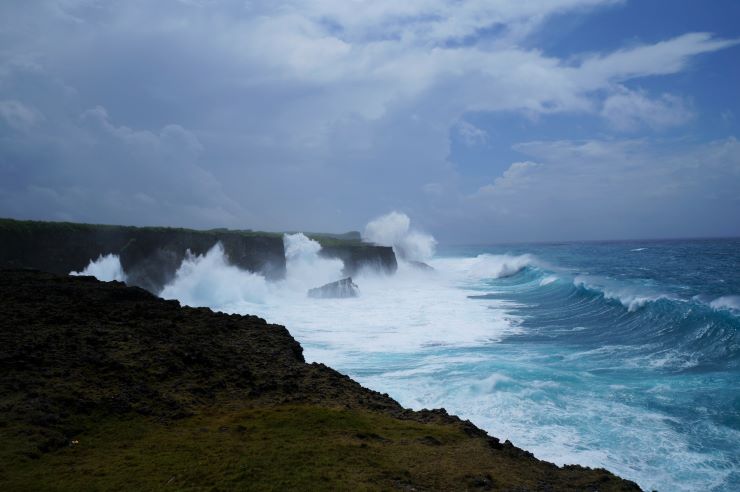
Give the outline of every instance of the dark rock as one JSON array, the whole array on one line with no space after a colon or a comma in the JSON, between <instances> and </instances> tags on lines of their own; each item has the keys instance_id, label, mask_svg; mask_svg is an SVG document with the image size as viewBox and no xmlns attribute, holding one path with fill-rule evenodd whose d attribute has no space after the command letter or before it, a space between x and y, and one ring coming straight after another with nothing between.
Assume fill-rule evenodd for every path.
<instances>
[{"instance_id":1,"label":"dark rock","mask_svg":"<svg viewBox=\"0 0 740 492\"><path fill-rule=\"evenodd\" d=\"M320 287L315 288L308 290L308 296L314 298L346 298L357 297L359 294L357 285L353 283L352 278L348 277L337 281L326 284Z\"/></svg>"},{"instance_id":2,"label":"dark rock","mask_svg":"<svg viewBox=\"0 0 740 492\"><path fill-rule=\"evenodd\" d=\"M119 255L122 267L127 276L127 283L157 293L174 278L176 272L189 251L196 255L203 255L219 242L223 245L224 252L231 264L245 270L260 273L269 279L279 279L284 277L286 272L285 253L282 236L277 234L222 230L200 231L176 228L115 226L54 222L20 221L0 218L0 268L30 268L65 275L73 271L82 271L90 262L102 255L113 254Z\"/></svg>"},{"instance_id":3,"label":"dark rock","mask_svg":"<svg viewBox=\"0 0 740 492\"><path fill-rule=\"evenodd\" d=\"M397 259L391 247L380 246L362 243L351 244L351 243L346 245L331 245L323 246L319 254L323 257L328 258L337 258L342 260L344 264L343 275L352 276L357 274L364 269L368 269L387 274L391 274L397 271Z\"/></svg>"},{"instance_id":4,"label":"dark rock","mask_svg":"<svg viewBox=\"0 0 740 492\"><path fill-rule=\"evenodd\" d=\"M423 262L417 261L408 261L409 264L415 268L419 270L430 272L436 271L435 270L435 269L429 265Z\"/></svg>"}]
</instances>

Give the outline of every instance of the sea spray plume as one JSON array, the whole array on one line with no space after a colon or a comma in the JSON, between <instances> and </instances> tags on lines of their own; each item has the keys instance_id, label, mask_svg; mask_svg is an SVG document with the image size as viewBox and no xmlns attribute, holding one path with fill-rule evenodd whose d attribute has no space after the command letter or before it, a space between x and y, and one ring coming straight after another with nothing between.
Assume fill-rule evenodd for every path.
<instances>
[{"instance_id":1,"label":"sea spray plume","mask_svg":"<svg viewBox=\"0 0 740 492\"><path fill-rule=\"evenodd\" d=\"M720 297L710 302L710 306L714 309L719 310L727 310L735 313L740 315L740 295L729 295Z\"/></svg>"},{"instance_id":2,"label":"sea spray plume","mask_svg":"<svg viewBox=\"0 0 740 492\"><path fill-rule=\"evenodd\" d=\"M320 243L307 237L304 233L297 233L293 234L283 234L283 241L285 248L286 261L291 261L302 257L305 258L311 258L316 257L321 249Z\"/></svg>"},{"instance_id":3,"label":"sea spray plume","mask_svg":"<svg viewBox=\"0 0 740 492\"><path fill-rule=\"evenodd\" d=\"M101 255L95 260L91 260L87 267L80 272L72 271L69 275L78 276L93 276L101 281L126 281L126 275L121 265L119 256L114 254Z\"/></svg>"},{"instance_id":4,"label":"sea spray plume","mask_svg":"<svg viewBox=\"0 0 740 492\"><path fill-rule=\"evenodd\" d=\"M166 299L176 299L189 306L208 306L217 310L232 311L247 303L263 303L269 292L266 279L261 275L240 269L228 263L222 244L218 242L204 255L193 255L189 252L178 269L172 282L164 287L160 296Z\"/></svg>"},{"instance_id":5,"label":"sea spray plume","mask_svg":"<svg viewBox=\"0 0 740 492\"><path fill-rule=\"evenodd\" d=\"M363 239L383 246L392 246L395 252L401 259L413 261L424 261L430 259L434 254L437 241L430 235L411 229L410 224L410 218L405 214L394 211L368 222L363 233Z\"/></svg>"},{"instance_id":6,"label":"sea spray plume","mask_svg":"<svg viewBox=\"0 0 740 492\"><path fill-rule=\"evenodd\" d=\"M283 239L285 248L287 276L284 282L289 289L304 292L308 289L336 281L342 278L343 262L338 259L320 257L321 245L316 241L311 239L301 232L295 234L284 234Z\"/></svg>"}]
</instances>

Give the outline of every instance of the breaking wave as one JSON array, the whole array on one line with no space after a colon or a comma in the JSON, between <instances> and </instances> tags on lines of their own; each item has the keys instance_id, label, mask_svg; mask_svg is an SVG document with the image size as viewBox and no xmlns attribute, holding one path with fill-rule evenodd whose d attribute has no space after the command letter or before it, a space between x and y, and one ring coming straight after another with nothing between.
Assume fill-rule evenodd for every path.
<instances>
[{"instance_id":1,"label":"breaking wave","mask_svg":"<svg viewBox=\"0 0 740 492\"><path fill-rule=\"evenodd\" d=\"M531 266L536 266L540 264L539 260L535 257L529 254L519 255L502 255L482 254L472 258L441 258L430 262L435 268L453 273L465 278L473 280L494 279L509 277L518 273Z\"/></svg>"},{"instance_id":2,"label":"breaking wave","mask_svg":"<svg viewBox=\"0 0 740 492\"><path fill-rule=\"evenodd\" d=\"M720 310L728 310L734 312L740 313L740 296L736 295L730 296L723 296L716 299L710 302L710 306L715 309Z\"/></svg>"}]
</instances>

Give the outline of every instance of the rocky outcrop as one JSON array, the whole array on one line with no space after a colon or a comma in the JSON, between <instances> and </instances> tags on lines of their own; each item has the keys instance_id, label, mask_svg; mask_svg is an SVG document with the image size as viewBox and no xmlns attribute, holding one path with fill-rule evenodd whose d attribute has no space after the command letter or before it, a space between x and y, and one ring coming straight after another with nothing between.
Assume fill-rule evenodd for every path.
<instances>
[{"instance_id":1,"label":"rocky outcrop","mask_svg":"<svg viewBox=\"0 0 740 492\"><path fill-rule=\"evenodd\" d=\"M426 263L419 261L412 261L408 261L408 263L413 267L418 270L429 272L431 272L435 271L435 269Z\"/></svg>"},{"instance_id":2,"label":"rocky outcrop","mask_svg":"<svg viewBox=\"0 0 740 492\"><path fill-rule=\"evenodd\" d=\"M327 245L322 244L322 248L320 255L327 258L338 258L342 260L344 264L344 269L343 273L348 276L354 276L364 269L367 269L378 272L388 274L394 273L397 269L397 261L394 253L392 247L379 246L365 243L354 242L344 245L331 244Z\"/></svg>"},{"instance_id":3,"label":"rocky outcrop","mask_svg":"<svg viewBox=\"0 0 740 492\"><path fill-rule=\"evenodd\" d=\"M350 277L329 283L317 288L310 289L307 294L310 298L350 298L359 296L358 286L353 282L351 277Z\"/></svg>"}]
</instances>

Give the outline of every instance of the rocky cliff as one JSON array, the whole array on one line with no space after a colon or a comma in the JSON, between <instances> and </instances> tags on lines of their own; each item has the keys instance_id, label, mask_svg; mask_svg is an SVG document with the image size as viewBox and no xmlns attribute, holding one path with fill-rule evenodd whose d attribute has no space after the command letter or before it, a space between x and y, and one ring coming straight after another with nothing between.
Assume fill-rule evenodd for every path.
<instances>
[{"instance_id":1,"label":"rocky cliff","mask_svg":"<svg viewBox=\"0 0 740 492\"><path fill-rule=\"evenodd\" d=\"M221 241L230 263L240 268L262 274L269 279L282 279L286 271L285 251L281 234L250 231L234 231L223 229L200 231L190 229L96 225L58 222L19 221L0 218L0 268L30 268L60 274L83 270L91 260L106 254L119 255L122 266L127 275L127 283L157 293L173 278L188 250L195 255L204 254L217 243ZM341 235L316 235L319 241L326 245L322 254L343 259L349 276L366 264L388 272L396 271L396 261L392 249L364 244L357 240L354 234L349 234L346 238Z\"/></svg>"},{"instance_id":2,"label":"rocky cliff","mask_svg":"<svg viewBox=\"0 0 740 492\"><path fill-rule=\"evenodd\" d=\"M397 267L397 259L391 247L380 246L363 243L352 243L349 247L345 245L335 244L330 244L322 245L321 255L330 258L340 258L344 263L344 274L348 276L356 275L364 268L368 268L385 273L392 273L396 271Z\"/></svg>"},{"instance_id":3,"label":"rocky cliff","mask_svg":"<svg viewBox=\"0 0 740 492\"><path fill-rule=\"evenodd\" d=\"M0 270L0 425L0 490L155 490L160 488L226 490L639 490L637 486L600 469L551 465L441 410L408 411L386 395L371 391L322 364L305 364L301 347L285 329L253 316L225 315L202 308L183 308L175 301L163 301L143 290L84 277L58 276L42 272Z\"/></svg>"}]
</instances>

